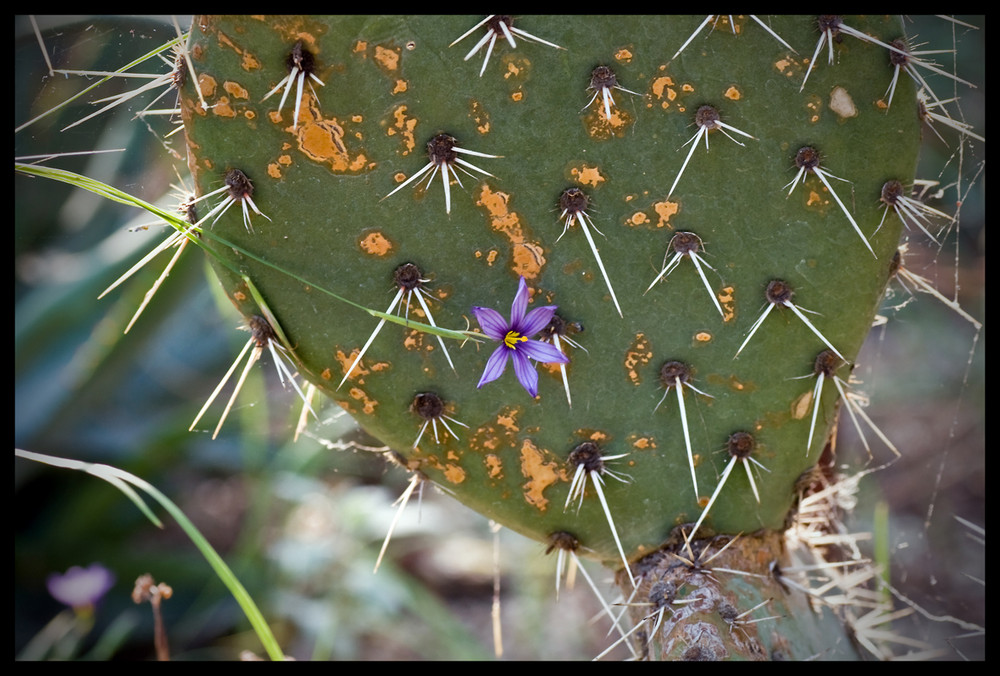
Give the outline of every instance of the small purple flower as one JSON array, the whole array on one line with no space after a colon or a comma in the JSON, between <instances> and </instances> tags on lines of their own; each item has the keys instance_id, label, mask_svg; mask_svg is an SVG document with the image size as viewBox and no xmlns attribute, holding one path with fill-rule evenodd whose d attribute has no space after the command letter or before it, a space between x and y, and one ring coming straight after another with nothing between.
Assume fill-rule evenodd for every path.
<instances>
[{"instance_id":1,"label":"small purple flower","mask_svg":"<svg viewBox=\"0 0 1000 676\"><path fill-rule=\"evenodd\" d=\"M46 582L49 593L58 601L73 608L84 608L96 604L114 584L115 580L114 574L99 563L95 563L86 569L79 566L70 567L65 574L54 573L49 575Z\"/></svg>"},{"instance_id":2,"label":"small purple flower","mask_svg":"<svg viewBox=\"0 0 1000 676\"><path fill-rule=\"evenodd\" d=\"M526 314L528 299L528 289L524 278L520 277L518 289L512 304L509 323L500 314L491 308L477 307L471 308L485 335L501 343L488 360L478 387L498 379L504 372L509 358L513 361L515 373L520 383L533 398L537 395L538 375L530 360L545 363L569 363L569 358L551 344L529 339L548 325L558 306L537 307Z\"/></svg>"}]
</instances>

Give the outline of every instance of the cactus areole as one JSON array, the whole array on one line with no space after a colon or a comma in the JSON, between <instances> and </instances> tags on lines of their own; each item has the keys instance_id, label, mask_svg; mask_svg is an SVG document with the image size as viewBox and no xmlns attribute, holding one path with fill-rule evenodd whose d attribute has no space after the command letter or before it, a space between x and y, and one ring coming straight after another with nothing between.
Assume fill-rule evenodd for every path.
<instances>
[{"instance_id":1,"label":"cactus areole","mask_svg":"<svg viewBox=\"0 0 1000 676\"><path fill-rule=\"evenodd\" d=\"M884 290L903 226L895 213L882 220L886 181L913 182L920 134L916 92L908 78L898 81L891 108L883 100L893 67L886 48L843 34L811 61L820 30L815 16L771 16L770 26L797 54L743 16L696 36L677 57L670 57L704 17L518 17L485 23L452 47L481 17L201 17L195 19L188 48L198 83L188 78L181 91L191 170L201 195L227 184L259 209L250 228L237 207L219 217L212 230L239 248L212 244L258 288L302 374L444 491L497 522L550 546L561 533L576 553L618 569L662 548L676 527L697 521L732 457L752 454L755 489L737 466L702 521L695 539L758 532L780 533L794 508L799 478L817 464L835 423L838 395L828 379L811 442L810 376L818 353L832 347L851 363L863 343ZM320 290L382 312L401 293L391 312L422 325L477 331L474 311L504 317L556 305L562 327L575 327L571 346L552 330L503 338L511 355L529 338L567 356L568 363L512 357L516 369L477 389L498 342L439 338L409 325L386 322L362 352L381 320ZM581 498L565 505L575 469L570 455L584 443L618 459L600 500L588 482ZM247 318L263 313L242 278L217 265L224 291ZM843 22L886 43L901 36L896 19L864 16ZM295 72L287 100L265 95ZM457 420L467 426L426 430L428 420ZM526 390L524 368L537 375L537 396ZM660 370L667 362L685 365L666 381ZM469 52L497 24L494 41ZM651 284L675 253L675 267ZM613 98L593 95L605 86Z\"/></svg>"}]
</instances>

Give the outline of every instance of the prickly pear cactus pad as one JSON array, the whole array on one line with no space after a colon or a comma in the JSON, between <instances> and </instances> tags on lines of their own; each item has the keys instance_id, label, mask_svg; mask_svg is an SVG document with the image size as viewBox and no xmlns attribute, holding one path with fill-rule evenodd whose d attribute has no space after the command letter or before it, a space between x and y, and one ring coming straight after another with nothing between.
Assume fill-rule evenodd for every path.
<instances>
[{"instance_id":1,"label":"prickly pear cactus pad","mask_svg":"<svg viewBox=\"0 0 1000 676\"><path fill-rule=\"evenodd\" d=\"M246 317L262 316L261 298L298 371L396 451L408 467L501 524L547 544L554 533L572 533L579 553L618 568L658 549L677 525L698 523L690 538L782 529L795 500L797 479L818 462L835 419L840 393L888 282L903 223L881 198L886 181L913 182L921 124L912 79L900 76L888 101L894 65L884 44L903 36L896 17L850 17L819 23L816 16L720 17L687 42L704 17L306 17L196 17L188 48L195 74L181 88L190 166L200 195L199 214L221 207L205 225L216 237L204 239L259 289L259 299L229 267L215 265L225 291ZM479 340L460 341L421 330L426 325L477 332ZM382 320L325 292L412 321L410 326ZM816 366L824 351L836 357Z\"/></svg>"}]
</instances>

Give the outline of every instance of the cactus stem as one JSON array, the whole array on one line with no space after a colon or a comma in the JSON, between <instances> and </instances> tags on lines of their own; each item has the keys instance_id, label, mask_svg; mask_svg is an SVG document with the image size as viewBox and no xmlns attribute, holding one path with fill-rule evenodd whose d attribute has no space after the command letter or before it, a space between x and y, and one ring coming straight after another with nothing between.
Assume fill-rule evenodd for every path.
<instances>
[{"instance_id":1,"label":"cactus stem","mask_svg":"<svg viewBox=\"0 0 1000 676\"><path fill-rule=\"evenodd\" d=\"M690 232L678 232L671 238L667 253L672 249L676 252L668 264L664 255L664 267L642 295L646 294L662 278L669 275L679 264L683 257L688 256L692 261L709 294L721 316L725 319L725 315L717 298L702 269L702 264L715 271L714 267L707 263L698 253L699 248L703 249L703 244L697 235Z\"/></svg>"},{"instance_id":2,"label":"cactus stem","mask_svg":"<svg viewBox=\"0 0 1000 676\"><path fill-rule=\"evenodd\" d=\"M734 138L726 131L727 129L744 136L756 140L752 135L720 121L718 112L712 105L703 105L696 110L695 121L698 131L686 142L682 146L692 144L690 149L667 195L667 200L671 196L686 168L701 138L704 138L707 152L709 149L708 136L709 132L718 130L735 143L741 146L746 145Z\"/></svg>"}]
</instances>

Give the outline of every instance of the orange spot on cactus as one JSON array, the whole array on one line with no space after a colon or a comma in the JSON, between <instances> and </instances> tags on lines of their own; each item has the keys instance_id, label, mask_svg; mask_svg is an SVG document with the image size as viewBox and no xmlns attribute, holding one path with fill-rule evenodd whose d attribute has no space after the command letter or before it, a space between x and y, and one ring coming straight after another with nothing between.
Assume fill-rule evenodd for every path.
<instances>
[{"instance_id":1,"label":"orange spot on cactus","mask_svg":"<svg viewBox=\"0 0 1000 676\"><path fill-rule=\"evenodd\" d=\"M470 110L469 117L475 122L478 133L485 135L490 132L491 125L490 116L485 110L481 102L473 99L470 103Z\"/></svg>"},{"instance_id":2,"label":"orange spot on cactus","mask_svg":"<svg viewBox=\"0 0 1000 676\"><path fill-rule=\"evenodd\" d=\"M731 86L725 91L724 96L731 100L736 101L740 100L741 96L741 92L736 86Z\"/></svg>"},{"instance_id":3,"label":"orange spot on cactus","mask_svg":"<svg viewBox=\"0 0 1000 676\"><path fill-rule=\"evenodd\" d=\"M530 241L522 226L518 213L508 208L510 196L500 191L493 192L488 185L483 184L477 204L486 210L491 228L507 237L512 246L512 269L515 273L528 279L538 278L546 261L540 244Z\"/></svg>"},{"instance_id":4,"label":"orange spot on cactus","mask_svg":"<svg viewBox=\"0 0 1000 676\"><path fill-rule=\"evenodd\" d=\"M655 449L656 445L655 440L651 437L637 437L632 440L631 444L635 449L640 450Z\"/></svg>"},{"instance_id":5,"label":"orange spot on cactus","mask_svg":"<svg viewBox=\"0 0 1000 676\"><path fill-rule=\"evenodd\" d=\"M639 386L641 380L639 373L639 367L648 364L652 357L652 353L649 348L649 341L642 332L635 334L634 339L625 354L624 365L627 376L633 385Z\"/></svg>"},{"instance_id":6,"label":"orange spot on cactus","mask_svg":"<svg viewBox=\"0 0 1000 676\"><path fill-rule=\"evenodd\" d=\"M579 167L575 167L571 168L570 173L575 180L582 185L589 185L595 187L606 180L601 174L599 168L595 166L589 166L584 164Z\"/></svg>"},{"instance_id":7,"label":"orange spot on cactus","mask_svg":"<svg viewBox=\"0 0 1000 676\"><path fill-rule=\"evenodd\" d=\"M624 63L630 63L633 57L633 54L631 50L623 47L615 52L614 57L617 61Z\"/></svg>"},{"instance_id":8,"label":"orange spot on cactus","mask_svg":"<svg viewBox=\"0 0 1000 676\"><path fill-rule=\"evenodd\" d=\"M726 286L720 291L717 296L723 308L724 314L723 321L727 322L731 321L735 316L734 287L730 286Z\"/></svg>"},{"instance_id":9,"label":"orange spot on cactus","mask_svg":"<svg viewBox=\"0 0 1000 676\"><path fill-rule=\"evenodd\" d=\"M649 222L649 217L643 212L635 212L630 218L626 220L626 224L632 226L636 226L645 224Z\"/></svg>"},{"instance_id":10,"label":"orange spot on cactus","mask_svg":"<svg viewBox=\"0 0 1000 676\"><path fill-rule=\"evenodd\" d=\"M378 257L384 257L391 253L393 249L393 243L380 230L374 230L368 232L362 236L358 243L363 252L370 255Z\"/></svg>"},{"instance_id":11,"label":"orange spot on cactus","mask_svg":"<svg viewBox=\"0 0 1000 676\"><path fill-rule=\"evenodd\" d=\"M392 136L398 133L401 134L404 148L401 154L405 156L412 152L416 145L413 131L417 123L417 119L413 118L408 118L406 114L407 109L407 105L402 105L393 110L394 124L387 129L387 135ZM405 180L405 177L397 180Z\"/></svg>"},{"instance_id":12,"label":"orange spot on cactus","mask_svg":"<svg viewBox=\"0 0 1000 676\"><path fill-rule=\"evenodd\" d=\"M452 464L445 465L444 474L445 478L451 483L455 484L462 483L466 477L466 471L459 466Z\"/></svg>"},{"instance_id":13,"label":"orange spot on cactus","mask_svg":"<svg viewBox=\"0 0 1000 676\"><path fill-rule=\"evenodd\" d=\"M237 301L242 302L246 300L246 296L243 292L239 291L235 291L233 294L233 298Z\"/></svg>"},{"instance_id":14,"label":"orange spot on cactus","mask_svg":"<svg viewBox=\"0 0 1000 676\"><path fill-rule=\"evenodd\" d=\"M267 167L267 172L270 177L276 179L280 179L282 175L280 168L277 163L269 163Z\"/></svg>"},{"instance_id":15,"label":"orange spot on cactus","mask_svg":"<svg viewBox=\"0 0 1000 676\"><path fill-rule=\"evenodd\" d=\"M659 217L659 219L656 224L656 228L661 228L669 225L670 218L679 211L679 203L672 201L664 201L653 204L653 207Z\"/></svg>"},{"instance_id":16,"label":"orange spot on cactus","mask_svg":"<svg viewBox=\"0 0 1000 676\"><path fill-rule=\"evenodd\" d=\"M396 79L394 87L390 93L394 95L400 93L406 92L408 88L408 84L406 80L400 79Z\"/></svg>"},{"instance_id":17,"label":"orange spot on cactus","mask_svg":"<svg viewBox=\"0 0 1000 676\"><path fill-rule=\"evenodd\" d=\"M371 398L359 387L354 387L350 389L349 393L352 398L359 401L362 405L361 412L370 415L374 413L375 409L378 405L377 401Z\"/></svg>"},{"instance_id":18,"label":"orange spot on cactus","mask_svg":"<svg viewBox=\"0 0 1000 676\"><path fill-rule=\"evenodd\" d=\"M331 379L332 375L331 369L327 366L320 374L323 379L328 381Z\"/></svg>"},{"instance_id":19,"label":"orange spot on cactus","mask_svg":"<svg viewBox=\"0 0 1000 676\"><path fill-rule=\"evenodd\" d=\"M376 44L375 49L374 59L381 68L388 73L392 73L398 69L401 52L401 48L387 48Z\"/></svg>"},{"instance_id":20,"label":"orange spot on cactus","mask_svg":"<svg viewBox=\"0 0 1000 676\"><path fill-rule=\"evenodd\" d=\"M524 498L531 505L543 512L546 511L549 501L544 495L545 489L560 480L567 480L564 474L560 469L560 463L554 458L547 460L553 454L538 447L529 439L525 439L522 443L520 451L520 467L522 475L528 479L522 486Z\"/></svg>"},{"instance_id":21,"label":"orange spot on cactus","mask_svg":"<svg viewBox=\"0 0 1000 676\"><path fill-rule=\"evenodd\" d=\"M703 331L695 334L695 341L701 343L706 343L711 341L713 337L711 333Z\"/></svg>"},{"instance_id":22,"label":"orange spot on cactus","mask_svg":"<svg viewBox=\"0 0 1000 676\"><path fill-rule=\"evenodd\" d=\"M492 454L487 454L484 459L487 469L490 478L497 479L502 478L502 462L498 455Z\"/></svg>"},{"instance_id":23,"label":"orange spot on cactus","mask_svg":"<svg viewBox=\"0 0 1000 676\"><path fill-rule=\"evenodd\" d=\"M206 73L200 73L198 79L199 83L199 87L204 98L208 99L214 96L217 87L217 83L215 79Z\"/></svg>"},{"instance_id":24,"label":"orange spot on cactus","mask_svg":"<svg viewBox=\"0 0 1000 676\"><path fill-rule=\"evenodd\" d=\"M368 366L365 365L365 359L361 359L351 373L349 380L353 380L360 384L365 384L365 377L373 372L378 372L387 369L390 365L386 362L370 362ZM345 354L342 350L338 350L335 354L335 359L341 364L342 373L346 373L356 358L359 352L359 348L355 348L350 354Z\"/></svg>"},{"instance_id":25,"label":"orange spot on cactus","mask_svg":"<svg viewBox=\"0 0 1000 676\"><path fill-rule=\"evenodd\" d=\"M519 89L511 93L511 99L515 102L519 102L523 100L524 95L522 90Z\"/></svg>"},{"instance_id":26,"label":"orange spot on cactus","mask_svg":"<svg viewBox=\"0 0 1000 676\"><path fill-rule=\"evenodd\" d=\"M249 95L248 90L235 82L229 81L225 81L222 88L234 98L249 99Z\"/></svg>"},{"instance_id":27,"label":"orange spot on cactus","mask_svg":"<svg viewBox=\"0 0 1000 676\"><path fill-rule=\"evenodd\" d=\"M822 205L828 203L818 193L814 191L810 191L807 198L806 203L807 206L811 206Z\"/></svg>"},{"instance_id":28,"label":"orange spot on cactus","mask_svg":"<svg viewBox=\"0 0 1000 676\"><path fill-rule=\"evenodd\" d=\"M229 99L225 96L221 96L211 109L213 114L219 117L230 118L234 118L237 113L229 104Z\"/></svg>"},{"instance_id":29,"label":"orange spot on cactus","mask_svg":"<svg viewBox=\"0 0 1000 676\"><path fill-rule=\"evenodd\" d=\"M365 55L368 45L367 41L359 40L354 43L352 47L352 51L357 54Z\"/></svg>"}]
</instances>

